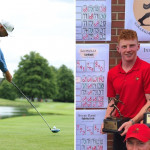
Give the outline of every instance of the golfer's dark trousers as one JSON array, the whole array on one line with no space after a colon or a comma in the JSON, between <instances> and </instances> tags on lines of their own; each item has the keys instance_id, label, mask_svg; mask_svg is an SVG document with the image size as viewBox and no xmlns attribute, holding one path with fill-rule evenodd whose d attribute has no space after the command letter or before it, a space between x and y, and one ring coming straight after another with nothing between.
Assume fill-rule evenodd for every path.
<instances>
[{"instance_id":1,"label":"golfer's dark trousers","mask_svg":"<svg viewBox=\"0 0 150 150\"><path fill-rule=\"evenodd\" d=\"M113 150L127 150L126 147L126 142L124 142L125 136L121 136L120 134L116 133L114 135L113 146Z\"/></svg>"}]
</instances>

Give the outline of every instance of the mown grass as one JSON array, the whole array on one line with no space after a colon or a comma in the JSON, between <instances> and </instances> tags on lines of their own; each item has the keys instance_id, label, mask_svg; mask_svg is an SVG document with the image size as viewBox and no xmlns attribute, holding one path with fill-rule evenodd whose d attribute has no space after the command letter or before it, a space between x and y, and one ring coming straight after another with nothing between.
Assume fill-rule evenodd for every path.
<instances>
[{"instance_id":1,"label":"mown grass","mask_svg":"<svg viewBox=\"0 0 150 150\"><path fill-rule=\"evenodd\" d=\"M0 149L5 150L59 150L73 150L74 148L74 110L73 108L74 104L68 103L56 103L52 102L44 103L34 102L36 103L33 103L37 108L39 112L43 115L46 121L47 121L51 128L55 126L61 130L59 133L52 133L39 115L25 116L15 117L11 118L3 119L0 120ZM31 107L28 105L30 105L27 101L23 100L10 101L8 100L0 99L0 106L22 106L27 108L29 112L33 114L37 114L35 110Z\"/></svg>"},{"instance_id":2,"label":"mown grass","mask_svg":"<svg viewBox=\"0 0 150 150\"><path fill-rule=\"evenodd\" d=\"M0 106L8 106L21 107L28 107L26 108L31 107L28 102L27 100L23 99L16 99L15 101L9 100L4 99L0 98Z\"/></svg>"}]
</instances>

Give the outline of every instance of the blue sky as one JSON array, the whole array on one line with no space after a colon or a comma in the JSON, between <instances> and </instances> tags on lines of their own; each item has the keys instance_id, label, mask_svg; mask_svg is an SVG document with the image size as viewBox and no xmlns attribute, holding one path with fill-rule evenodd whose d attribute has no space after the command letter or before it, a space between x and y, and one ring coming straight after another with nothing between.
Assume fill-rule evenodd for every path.
<instances>
[{"instance_id":1,"label":"blue sky","mask_svg":"<svg viewBox=\"0 0 150 150\"><path fill-rule=\"evenodd\" d=\"M48 60L49 64L54 66L58 68L64 63L70 69L74 70L75 56L75 5L73 0L6 0L1 2L1 7L0 11L1 17L0 19L4 19L9 21L14 24L15 28L11 36L6 38L1 38L0 46L5 56L8 68L12 74L16 70L21 57L27 54L31 51L35 51L39 53Z\"/></svg>"}]
</instances>

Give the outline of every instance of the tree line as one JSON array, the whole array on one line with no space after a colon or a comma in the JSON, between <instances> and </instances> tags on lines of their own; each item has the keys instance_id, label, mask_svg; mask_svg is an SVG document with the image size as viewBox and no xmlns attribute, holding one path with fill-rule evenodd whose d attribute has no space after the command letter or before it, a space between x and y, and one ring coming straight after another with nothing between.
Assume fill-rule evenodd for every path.
<instances>
[{"instance_id":1,"label":"tree line","mask_svg":"<svg viewBox=\"0 0 150 150\"><path fill-rule=\"evenodd\" d=\"M42 100L47 101L48 99L52 99L53 101L68 102L74 102L74 78L73 71L64 65L57 69L56 67L52 66L50 66L47 60L41 56L40 55L40 54L33 51L28 55L27 53L25 56L21 57L21 61L19 63L18 68L14 73L13 77L13 81L23 92L29 99L33 101L36 100L40 101ZM7 81L5 80L1 83L0 88L0 97L3 98L13 100L22 97L15 87Z\"/></svg>"}]
</instances>

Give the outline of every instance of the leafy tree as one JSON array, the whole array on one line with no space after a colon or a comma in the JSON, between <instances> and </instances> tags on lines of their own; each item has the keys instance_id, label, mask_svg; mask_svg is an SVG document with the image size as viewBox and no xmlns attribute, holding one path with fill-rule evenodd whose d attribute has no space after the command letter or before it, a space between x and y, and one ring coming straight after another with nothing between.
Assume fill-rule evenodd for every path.
<instances>
[{"instance_id":1,"label":"leafy tree","mask_svg":"<svg viewBox=\"0 0 150 150\"><path fill-rule=\"evenodd\" d=\"M32 51L29 55L25 55L24 57L21 57L21 60L18 66L18 70L16 72L15 70L14 79L15 82L18 86L30 99L34 100L34 98L38 98L38 100L48 98L53 98L55 94L56 86L56 84L54 78L54 73L52 69L53 68L50 68L47 60L41 56L39 55L41 54Z\"/></svg>"},{"instance_id":2,"label":"leafy tree","mask_svg":"<svg viewBox=\"0 0 150 150\"><path fill-rule=\"evenodd\" d=\"M52 66L50 66L50 67L55 74L56 75L57 75L58 69L56 67Z\"/></svg>"},{"instance_id":3,"label":"leafy tree","mask_svg":"<svg viewBox=\"0 0 150 150\"><path fill-rule=\"evenodd\" d=\"M5 80L1 83L0 90L0 97L5 99L14 100L17 98L17 93L15 87L10 83L6 80Z\"/></svg>"},{"instance_id":4,"label":"leafy tree","mask_svg":"<svg viewBox=\"0 0 150 150\"><path fill-rule=\"evenodd\" d=\"M53 99L57 99L58 95L58 90L57 79L58 69L56 67L52 66L50 66L50 67L55 75L53 81L54 79L55 85L56 83L55 93Z\"/></svg>"},{"instance_id":5,"label":"leafy tree","mask_svg":"<svg viewBox=\"0 0 150 150\"><path fill-rule=\"evenodd\" d=\"M74 78L72 70L67 68L65 65L63 65L58 69L57 78L58 94L57 98L59 101L66 102L74 102Z\"/></svg>"}]
</instances>

